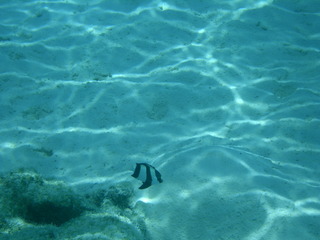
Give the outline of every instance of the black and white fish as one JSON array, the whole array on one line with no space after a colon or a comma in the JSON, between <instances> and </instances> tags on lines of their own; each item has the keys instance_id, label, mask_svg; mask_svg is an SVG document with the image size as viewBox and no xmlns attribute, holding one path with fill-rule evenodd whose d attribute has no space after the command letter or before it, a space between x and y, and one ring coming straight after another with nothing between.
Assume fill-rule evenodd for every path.
<instances>
[{"instance_id":1,"label":"black and white fish","mask_svg":"<svg viewBox=\"0 0 320 240\"><path fill-rule=\"evenodd\" d=\"M145 189L151 186L152 184L157 183L161 183L163 182L160 172L157 170L151 165L147 163L136 163L136 166L134 172L131 176L142 181L144 183L138 188L141 189Z\"/></svg>"}]
</instances>

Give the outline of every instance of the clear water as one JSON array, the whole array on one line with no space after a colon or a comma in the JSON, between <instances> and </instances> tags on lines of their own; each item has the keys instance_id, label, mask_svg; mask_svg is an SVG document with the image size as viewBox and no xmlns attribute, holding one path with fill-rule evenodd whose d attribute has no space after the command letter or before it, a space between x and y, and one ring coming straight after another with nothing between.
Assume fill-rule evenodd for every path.
<instances>
[{"instance_id":1,"label":"clear water","mask_svg":"<svg viewBox=\"0 0 320 240\"><path fill-rule=\"evenodd\" d=\"M320 164L319 160L320 110L320 1L260 0L146 1L95 0L33 1L0 1L0 171L4 174L20 168L32 168L44 176L62 180L78 189L87 189L94 185L110 186L114 183L129 182L135 186L135 210L144 221L148 234L141 239L242 239L246 240L289 239L320 239ZM0 239L24 239L27 231L31 239L51 239L53 235L63 239L112 239L102 227L92 231L67 226L54 229L55 234L41 238L39 227L27 225L18 229L2 224ZM147 162L153 165L162 173L164 182L143 191L136 190L140 184L130 176L136 162ZM125 239L121 235L111 235L113 239Z\"/></svg>"}]
</instances>

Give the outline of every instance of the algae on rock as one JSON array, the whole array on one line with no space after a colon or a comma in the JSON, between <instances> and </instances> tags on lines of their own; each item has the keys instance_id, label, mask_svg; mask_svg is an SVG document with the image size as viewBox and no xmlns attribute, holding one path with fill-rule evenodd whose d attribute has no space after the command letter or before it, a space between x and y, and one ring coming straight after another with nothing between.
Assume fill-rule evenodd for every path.
<instances>
[{"instance_id":1,"label":"algae on rock","mask_svg":"<svg viewBox=\"0 0 320 240\"><path fill-rule=\"evenodd\" d=\"M63 183L58 181L52 181L46 180L36 173L32 171L20 170L22 171L12 172L6 176L3 176L0 184L4 194L1 197L1 201L5 208L5 213L10 217L19 217L26 221L26 222L40 224L51 224L59 226L73 218L80 216L84 209L81 197L73 192L72 189Z\"/></svg>"}]
</instances>

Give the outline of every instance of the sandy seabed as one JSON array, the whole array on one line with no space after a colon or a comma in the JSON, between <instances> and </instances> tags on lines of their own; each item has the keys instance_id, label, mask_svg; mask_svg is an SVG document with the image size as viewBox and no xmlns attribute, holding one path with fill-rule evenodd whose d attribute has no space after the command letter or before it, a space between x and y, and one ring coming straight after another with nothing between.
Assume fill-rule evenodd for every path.
<instances>
[{"instance_id":1,"label":"sandy seabed","mask_svg":"<svg viewBox=\"0 0 320 240\"><path fill-rule=\"evenodd\" d=\"M320 238L320 167L319 157L320 115L320 4L316 1L263 0L219 1L118 1L114 0L72 1L13 1L0 4L0 170L1 174L0 185L0 240L40 239L82 240L86 239L211 240L263 240L302 239L315 240ZM137 188L142 184L131 176L136 162L146 162L153 165L161 172L164 182L141 191Z\"/></svg>"}]
</instances>

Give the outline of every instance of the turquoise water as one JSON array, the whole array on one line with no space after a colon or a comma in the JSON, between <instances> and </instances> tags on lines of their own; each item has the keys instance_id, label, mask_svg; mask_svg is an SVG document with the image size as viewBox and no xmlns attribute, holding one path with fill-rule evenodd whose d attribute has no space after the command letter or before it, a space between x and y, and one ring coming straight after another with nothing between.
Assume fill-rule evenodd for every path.
<instances>
[{"instance_id":1,"label":"turquoise water","mask_svg":"<svg viewBox=\"0 0 320 240\"><path fill-rule=\"evenodd\" d=\"M29 223L16 216L1 214L0 239L66 239L224 239L240 240L320 239L320 164L319 159L320 109L320 2L315 0L303 1L280 0L192 1L145 1L96 0L90 1L16 1L0 1L0 171L3 176L18 169L33 169L45 178L60 180L80 194L108 188L125 182L133 188L130 211L106 206L85 213L60 226ZM137 162L147 162L156 167L163 176L164 182L142 191L137 189L141 184L130 176ZM1 210L8 208L5 201L0 199ZM6 195L5 187L1 187L2 195Z\"/></svg>"}]
</instances>

